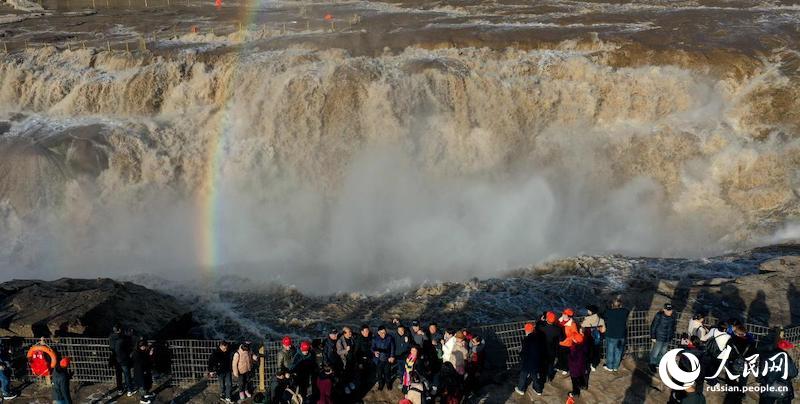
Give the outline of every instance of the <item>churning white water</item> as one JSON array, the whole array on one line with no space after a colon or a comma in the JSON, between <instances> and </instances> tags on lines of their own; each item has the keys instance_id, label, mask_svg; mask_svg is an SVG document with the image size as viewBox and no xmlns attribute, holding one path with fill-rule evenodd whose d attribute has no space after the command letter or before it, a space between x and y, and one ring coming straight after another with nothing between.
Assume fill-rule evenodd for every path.
<instances>
[{"instance_id":1,"label":"churning white water","mask_svg":"<svg viewBox=\"0 0 800 404\"><path fill-rule=\"evenodd\" d=\"M798 84L781 69L781 60L764 61L760 67L738 76L671 66L612 67L606 60L605 44L579 51L568 46L548 51L464 49L415 50L375 57L353 57L342 51L287 50L223 55L213 59L138 57L90 51L30 50L7 58L0 66L0 106L9 124L0 141L0 259L8 277L103 276L144 272L179 278L198 274L209 245L197 241L205 233L213 233L216 272L279 280L316 292L379 287L396 280L461 279L573 254L616 252L647 255L703 255L757 243L797 215L800 153L794 119L763 112Z\"/></svg>"}]
</instances>

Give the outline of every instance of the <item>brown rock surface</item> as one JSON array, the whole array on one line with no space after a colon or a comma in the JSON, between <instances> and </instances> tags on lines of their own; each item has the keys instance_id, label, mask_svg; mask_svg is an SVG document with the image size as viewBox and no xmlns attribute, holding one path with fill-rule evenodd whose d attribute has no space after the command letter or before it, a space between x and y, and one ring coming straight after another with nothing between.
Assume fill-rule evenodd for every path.
<instances>
[{"instance_id":1,"label":"brown rock surface","mask_svg":"<svg viewBox=\"0 0 800 404\"><path fill-rule=\"evenodd\" d=\"M745 319L749 323L764 325L787 325L800 323L800 256L789 255L773 258L762 263L758 267L760 273L731 279L719 278L697 281L687 284L681 281L665 280L660 282L650 308L657 311L666 301L672 301L680 308L685 308L682 314L687 320L693 312L709 312L718 318L725 319L733 317Z\"/></svg>"},{"instance_id":2,"label":"brown rock surface","mask_svg":"<svg viewBox=\"0 0 800 404\"><path fill-rule=\"evenodd\" d=\"M142 335L153 337L171 337L184 336L192 321L191 311L172 297L129 282L119 282L109 279L84 280L63 278L55 281L16 280L0 284L0 336L11 336L32 337L57 335L61 336L74 335L95 337L108 335L114 323L118 321L124 326L133 328Z\"/></svg>"}]
</instances>

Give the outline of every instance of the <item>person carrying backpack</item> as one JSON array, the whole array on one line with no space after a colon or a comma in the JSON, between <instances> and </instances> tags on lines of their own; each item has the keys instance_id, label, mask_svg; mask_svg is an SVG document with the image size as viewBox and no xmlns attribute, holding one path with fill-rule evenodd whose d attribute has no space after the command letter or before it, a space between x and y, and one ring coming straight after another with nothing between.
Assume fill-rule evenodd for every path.
<instances>
[{"instance_id":1,"label":"person carrying backpack","mask_svg":"<svg viewBox=\"0 0 800 404\"><path fill-rule=\"evenodd\" d=\"M716 327L711 329L704 337L705 339L701 338L701 342L705 342L705 346L703 358L705 363L701 366L705 369L705 376L709 385L714 386L718 382L717 378L709 378L717 373L721 363L719 356L726 348L730 340L730 336L726 331L727 325L723 322L719 322Z\"/></svg>"},{"instance_id":2,"label":"person carrying backpack","mask_svg":"<svg viewBox=\"0 0 800 404\"><path fill-rule=\"evenodd\" d=\"M587 330L587 334L591 340L587 341L588 353L588 361L591 371L595 371L599 364L602 351L603 337L606 331L605 320L598 315L599 309L597 305L589 305L586 307L587 311L587 316L582 320L581 327Z\"/></svg>"},{"instance_id":3,"label":"person carrying backpack","mask_svg":"<svg viewBox=\"0 0 800 404\"><path fill-rule=\"evenodd\" d=\"M759 399L759 404L791 404L795 398L792 380L798 376L798 368L787 351L795 346L789 342L780 338L780 330L775 330L761 340L758 345L759 355L759 374L757 380L762 388Z\"/></svg>"},{"instance_id":4,"label":"person carrying backpack","mask_svg":"<svg viewBox=\"0 0 800 404\"><path fill-rule=\"evenodd\" d=\"M747 358L756 354L755 344L744 326L740 323L733 326L733 335L728 344L731 350L726 367L734 377L726 382L730 386L737 386L741 388L746 386L748 377L744 375L747 364ZM744 393L740 391L728 391L725 396L725 403L734 404L743 402L744 397Z\"/></svg>"}]
</instances>

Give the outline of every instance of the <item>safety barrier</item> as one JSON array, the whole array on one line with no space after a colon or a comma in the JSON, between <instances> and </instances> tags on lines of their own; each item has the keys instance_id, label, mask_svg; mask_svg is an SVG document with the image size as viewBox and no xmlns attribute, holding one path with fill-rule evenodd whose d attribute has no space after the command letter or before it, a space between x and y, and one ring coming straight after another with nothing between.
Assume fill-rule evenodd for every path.
<instances>
[{"instance_id":1,"label":"safety barrier","mask_svg":"<svg viewBox=\"0 0 800 404\"><path fill-rule=\"evenodd\" d=\"M157 365L154 373L163 374L171 384L185 384L194 383L207 376L207 364L208 358L218 345L219 340L171 340L155 345L164 364L160 370ZM72 359L72 366L75 381L102 383L115 381L115 374L113 368L109 366L110 351L107 338L85 338L66 337L62 338L47 339L46 343L60 354L68 356ZM487 344L487 364L499 369L511 369L519 365L519 352L524 333L524 321L507 323L470 327L473 332L483 337ZM628 321L628 336L626 342L626 355L640 357L648 354L651 347L649 327L655 312L641 311L632 311ZM264 356L265 379L269 380L277 371L277 355L281 347L280 341L268 341L258 344L253 344L253 353L263 348ZM26 338L14 344L14 340L8 341L14 349L15 367L24 371L16 379L31 379L25 360L24 353L40 339ZM796 345L800 345L800 326L784 329L784 338ZM745 324L757 340L769 332L769 327L752 324ZM676 312L678 320L677 330L678 334L685 331L688 325L688 317ZM797 361L799 352L796 347L790 353ZM714 323L714 318L707 318L706 323ZM211 378L210 383L216 382ZM673 345L678 343L677 338Z\"/></svg>"}]
</instances>

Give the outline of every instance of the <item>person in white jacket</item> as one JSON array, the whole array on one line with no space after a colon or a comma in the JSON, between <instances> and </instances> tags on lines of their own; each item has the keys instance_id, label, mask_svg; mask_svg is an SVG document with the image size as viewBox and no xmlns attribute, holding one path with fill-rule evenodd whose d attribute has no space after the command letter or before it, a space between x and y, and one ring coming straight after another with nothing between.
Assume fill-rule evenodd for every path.
<instances>
[{"instance_id":1,"label":"person in white jacket","mask_svg":"<svg viewBox=\"0 0 800 404\"><path fill-rule=\"evenodd\" d=\"M706 353L703 358L704 363L703 366L705 377L713 376L720 368L721 359L718 359L719 354L724 351L732 337L726 331L727 326L724 322L720 322L717 326L704 335L701 341L707 342L705 351ZM718 381L713 377L708 379L708 384L712 386L717 384Z\"/></svg>"},{"instance_id":2,"label":"person in white jacket","mask_svg":"<svg viewBox=\"0 0 800 404\"><path fill-rule=\"evenodd\" d=\"M696 313L693 317L689 322L687 331L690 337L692 336L696 336L702 340L704 336L708 333L708 331L704 323L704 315L701 313Z\"/></svg>"}]
</instances>

